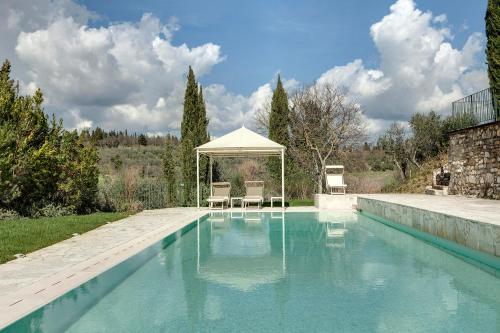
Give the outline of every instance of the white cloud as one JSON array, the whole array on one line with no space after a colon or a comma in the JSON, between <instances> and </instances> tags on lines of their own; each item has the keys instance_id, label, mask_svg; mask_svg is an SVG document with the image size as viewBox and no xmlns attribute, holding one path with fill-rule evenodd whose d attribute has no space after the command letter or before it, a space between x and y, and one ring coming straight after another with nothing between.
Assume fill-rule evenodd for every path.
<instances>
[{"instance_id":1,"label":"white cloud","mask_svg":"<svg viewBox=\"0 0 500 333\"><path fill-rule=\"evenodd\" d=\"M223 134L242 126L249 128L255 127L255 115L260 111L269 107L271 102L273 91L277 81L277 72L271 81L260 86L247 97L239 94L235 94L227 90L225 86L218 84L213 84L204 88L204 95L207 106L207 113L209 120L209 130L216 135ZM288 79L282 78L282 82L284 87L289 93L296 89L300 86L300 82L293 78Z\"/></svg>"},{"instance_id":2,"label":"white cloud","mask_svg":"<svg viewBox=\"0 0 500 333\"><path fill-rule=\"evenodd\" d=\"M10 44L4 47L9 50L8 58L14 59L14 67L20 70L14 74L21 79L23 92L30 93L41 86L45 95L47 112L54 112L64 119L66 127L80 129L94 125L109 129L124 129L152 133L179 132L181 122L186 70L191 64L198 78L209 73L213 67L225 59L219 46L209 42L199 46L191 47L185 44L172 45L173 34L180 28L177 20L173 18L165 24L151 14L144 14L139 22L114 23L104 27L92 28L88 26L88 21L98 16L69 0L42 0L34 6L26 1L9 1L0 5L0 9L9 9L0 12L0 19L7 15L7 20L0 20L0 30L10 37ZM254 123L254 114L270 102L277 73L271 82L265 83L248 96L233 93L220 84L212 84L204 88L210 132L219 135L243 125L250 126ZM300 84L297 80L283 80L286 90L293 90Z\"/></svg>"},{"instance_id":3,"label":"white cloud","mask_svg":"<svg viewBox=\"0 0 500 333\"><path fill-rule=\"evenodd\" d=\"M96 125L110 129L125 129L154 133L178 131L180 126L187 66L192 65L198 78L210 73L213 67L225 60L220 46L210 42L200 45L173 45L172 37L180 27L175 17L164 23L151 14L144 14L140 22L124 22L93 28L88 24L98 16L71 0L5 0L0 3L0 55L12 59L15 77L20 79L22 91L28 93L40 86L44 92L47 112L54 112L65 120L65 125L70 128L82 128ZM433 110L443 113L449 112L451 101L488 86L483 60L484 38L481 33L472 33L462 48L454 47L446 15L437 15L419 10L412 0L398 0L390 8L390 13L371 26L370 33L379 54L380 64L369 69L360 58L343 65L333 67L318 78L317 83L332 82L342 85L363 108L370 133L379 133L393 120L406 121L412 113ZM263 84L248 96L233 93L223 85L211 84L204 88L211 134L219 135L245 124L251 126L255 112L270 103L277 73L273 79ZM296 79L282 80L289 93L301 85Z\"/></svg>"},{"instance_id":4,"label":"white cloud","mask_svg":"<svg viewBox=\"0 0 500 333\"><path fill-rule=\"evenodd\" d=\"M70 129L75 129L80 130L84 129L91 128L93 124L91 120L85 120L81 118L78 110L76 109L71 109L70 108L69 113L72 118L74 126Z\"/></svg>"},{"instance_id":5,"label":"white cloud","mask_svg":"<svg viewBox=\"0 0 500 333\"><path fill-rule=\"evenodd\" d=\"M70 0L37 0L36 2L28 0L2 0L0 3L0 33L2 37L2 41L0 44L0 55L4 58L9 58L14 65L14 70L19 78L23 79L29 67L24 66L22 62L18 62L16 57L15 50L18 36L21 31L30 32L45 28L52 23L64 17L72 17L74 21L83 24L97 17L97 15L89 11L83 6L77 4Z\"/></svg>"},{"instance_id":6,"label":"white cloud","mask_svg":"<svg viewBox=\"0 0 500 333\"><path fill-rule=\"evenodd\" d=\"M357 59L352 62L344 66L337 66L322 74L318 80L319 84L330 82L331 83L339 84L344 86L348 86L351 94L369 97L378 95L390 88L391 84L391 80L385 77L383 72L379 70L370 70L365 68L361 59Z\"/></svg>"},{"instance_id":7,"label":"white cloud","mask_svg":"<svg viewBox=\"0 0 500 333\"><path fill-rule=\"evenodd\" d=\"M447 16L444 14L440 14L442 15L438 15L433 18L433 22L438 23L446 23L447 21Z\"/></svg>"},{"instance_id":8,"label":"white cloud","mask_svg":"<svg viewBox=\"0 0 500 333\"><path fill-rule=\"evenodd\" d=\"M218 84L214 84L210 85L204 89L204 95L207 106L207 113L209 120L209 130L216 134L224 133L244 125L249 127L253 124L255 112L264 106L272 95L271 85L268 82L260 87L248 97L230 92L222 85Z\"/></svg>"},{"instance_id":9,"label":"white cloud","mask_svg":"<svg viewBox=\"0 0 500 333\"><path fill-rule=\"evenodd\" d=\"M190 64L199 78L210 72L213 66L224 60L219 46L211 43L189 48L186 44L175 46L171 41L173 33L180 28L175 17L165 24L151 14L144 14L139 22L115 23L105 27L91 28L86 23L96 16L72 1L42 1L30 7L26 1L2 3L0 13L0 31L9 36L10 45L5 48L16 51L6 55L14 61L15 75L20 78L24 92L28 93L40 86L46 96L46 110L64 118L66 128L82 128L93 124L108 128L127 128L131 130L153 132L177 130L180 125L186 71ZM33 10L37 5L40 12ZM6 14L8 20L2 20Z\"/></svg>"},{"instance_id":10,"label":"white cloud","mask_svg":"<svg viewBox=\"0 0 500 333\"><path fill-rule=\"evenodd\" d=\"M461 49L454 48L450 42L452 35L450 29L445 26L447 19L445 15L434 16L429 12L420 11L412 0L399 0L390 7L390 13L371 26L370 33L380 56L380 68L367 69L360 58L343 66L337 66L327 71L318 79L318 83L331 82L344 86L361 104L367 118L372 124L368 127L374 132L380 131L393 120L404 121L414 112L427 112L431 110L446 114L450 111L451 102L468 94L487 87L488 83L485 70L482 65L482 60L484 45L483 34L473 32Z\"/></svg>"}]
</instances>

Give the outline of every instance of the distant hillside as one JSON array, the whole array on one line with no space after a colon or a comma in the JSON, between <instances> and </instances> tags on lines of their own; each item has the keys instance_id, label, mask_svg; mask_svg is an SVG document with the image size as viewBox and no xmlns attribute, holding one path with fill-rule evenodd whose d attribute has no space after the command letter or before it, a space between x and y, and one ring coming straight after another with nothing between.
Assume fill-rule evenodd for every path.
<instances>
[{"instance_id":1,"label":"distant hillside","mask_svg":"<svg viewBox=\"0 0 500 333\"><path fill-rule=\"evenodd\" d=\"M99 166L101 175L111 175L116 174L125 169L130 168L137 168L142 176L158 177L162 177L163 173L163 168L162 155L164 150L163 146L137 146L125 147L122 146L114 148L99 148L100 159Z\"/></svg>"}]
</instances>

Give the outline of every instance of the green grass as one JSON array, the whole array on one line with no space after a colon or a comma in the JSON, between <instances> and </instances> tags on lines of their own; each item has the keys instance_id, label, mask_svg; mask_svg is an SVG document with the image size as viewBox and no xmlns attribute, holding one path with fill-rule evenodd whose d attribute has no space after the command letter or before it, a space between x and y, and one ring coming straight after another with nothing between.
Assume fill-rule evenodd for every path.
<instances>
[{"instance_id":1,"label":"green grass","mask_svg":"<svg viewBox=\"0 0 500 333\"><path fill-rule=\"evenodd\" d=\"M285 207L289 207L308 206L314 206L314 199L291 199L286 201L285 202ZM265 207L271 207L271 205L270 201L265 201L262 206ZM278 208L281 207L281 201L276 201L273 206Z\"/></svg>"},{"instance_id":2,"label":"green grass","mask_svg":"<svg viewBox=\"0 0 500 333\"><path fill-rule=\"evenodd\" d=\"M292 200L288 200L289 207L306 206L314 206L314 200L312 199L290 199Z\"/></svg>"},{"instance_id":3,"label":"green grass","mask_svg":"<svg viewBox=\"0 0 500 333\"><path fill-rule=\"evenodd\" d=\"M5 221L0 221L0 264L8 261L14 259L14 255L20 253L26 254L72 237L73 232L81 234L105 224L114 221L127 217L129 213L119 212L121 213L96 213L88 215L77 215L48 218L30 219L29 218Z\"/></svg>"}]
</instances>

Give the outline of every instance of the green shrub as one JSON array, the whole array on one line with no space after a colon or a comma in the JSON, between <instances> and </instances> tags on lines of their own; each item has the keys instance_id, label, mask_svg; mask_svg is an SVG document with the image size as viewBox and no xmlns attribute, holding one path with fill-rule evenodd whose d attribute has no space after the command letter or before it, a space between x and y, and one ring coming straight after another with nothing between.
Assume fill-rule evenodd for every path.
<instances>
[{"instance_id":1,"label":"green shrub","mask_svg":"<svg viewBox=\"0 0 500 333\"><path fill-rule=\"evenodd\" d=\"M445 120L443 125L444 129L445 132L449 132L461 129L472 127L478 124L478 121L474 114L470 113L463 113L463 114L455 116L451 116L446 119Z\"/></svg>"},{"instance_id":2,"label":"green shrub","mask_svg":"<svg viewBox=\"0 0 500 333\"><path fill-rule=\"evenodd\" d=\"M0 209L0 221L14 220L17 219L21 218L21 217L16 211L12 210Z\"/></svg>"},{"instance_id":3,"label":"green shrub","mask_svg":"<svg viewBox=\"0 0 500 333\"><path fill-rule=\"evenodd\" d=\"M75 210L74 207L64 207L50 203L41 208L35 209L33 209L30 215L35 218L48 217L57 217L71 215L75 214Z\"/></svg>"},{"instance_id":4,"label":"green shrub","mask_svg":"<svg viewBox=\"0 0 500 333\"><path fill-rule=\"evenodd\" d=\"M122 211L128 211L128 204L125 196L124 183L122 178L116 177L106 176L99 179L99 185L98 183L99 193L99 206L100 210L107 212Z\"/></svg>"},{"instance_id":5,"label":"green shrub","mask_svg":"<svg viewBox=\"0 0 500 333\"><path fill-rule=\"evenodd\" d=\"M245 189L243 176L240 174L236 174L232 176L231 181L231 196L234 197L240 197L244 196L246 191Z\"/></svg>"},{"instance_id":6,"label":"green shrub","mask_svg":"<svg viewBox=\"0 0 500 333\"><path fill-rule=\"evenodd\" d=\"M97 207L98 158L97 150L87 141L88 137L84 132L80 135L75 131L70 132L63 129L62 122L58 122L54 116L50 122L43 109L43 95L39 89L32 95L22 96L10 76L10 63L5 61L0 71L0 207L9 210L14 210L23 215L28 215L39 210L45 205L72 207L79 213L88 213Z\"/></svg>"},{"instance_id":7,"label":"green shrub","mask_svg":"<svg viewBox=\"0 0 500 333\"><path fill-rule=\"evenodd\" d=\"M134 196L137 202L141 202L143 209L155 209L162 208L166 207L167 198L166 197L166 184L164 180L160 178L147 177L138 179L136 191Z\"/></svg>"},{"instance_id":8,"label":"green shrub","mask_svg":"<svg viewBox=\"0 0 500 333\"><path fill-rule=\"evenodd\" d=\"M167 207L167 194L166 183L163 178L155 177L141 177L137 168L128 168L118 175L101 177L99 181L99 204L100 210L109 212L116 211L139 211L143 209L157 209ZM177 205L175 202L172 206Z\"/></svg>"},{"instance_id":9,"label":"green shrub","mask_svg":"<svg viewBox=\"0 0 500 333\"><path fill-rule=\"evenodd\" d=\"M111 163L112 163L115 170L120 170L122 168L123 164L123 162L119 154L114 155L116 156L111 157Z\"/></svg>"}]
</instances>

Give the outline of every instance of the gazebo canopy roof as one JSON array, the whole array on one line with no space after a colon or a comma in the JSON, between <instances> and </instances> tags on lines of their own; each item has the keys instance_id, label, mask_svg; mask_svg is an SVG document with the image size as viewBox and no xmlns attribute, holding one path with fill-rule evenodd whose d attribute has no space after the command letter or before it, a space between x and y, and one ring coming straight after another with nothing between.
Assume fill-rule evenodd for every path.
<instances>
[{"instance_id":1,"label":"gazebo canopy roof","mask_svg":"<svg viewBox=\"0 0 500 333\"><path fill-rule=\"evenodd\" d=\"M201 154L216 156L234 156L257 155L280 155L281 153L286 147L275 142L244 127L243 127L195 148Z\"/></svg>"}]
</instances>

